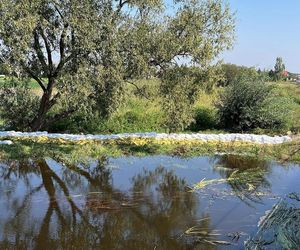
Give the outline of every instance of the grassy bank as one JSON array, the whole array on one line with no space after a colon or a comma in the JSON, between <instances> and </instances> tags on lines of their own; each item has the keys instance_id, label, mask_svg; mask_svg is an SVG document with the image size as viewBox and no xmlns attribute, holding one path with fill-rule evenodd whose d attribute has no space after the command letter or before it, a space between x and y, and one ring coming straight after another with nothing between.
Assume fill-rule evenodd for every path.
<instances>
[{"instance_id":1,"label":"grassy bank","mask_svg":"<svg viewBox=\"0 0 300 250\"><path fill-rule=\"evenodd\" d=\"M237 142L229 143L225 143L215 142L205 143L197 141L179 141L175 142L170 140L159 141L151 139L125 139L127 140L109 141L103 142L83 141L79 143L74 143L55 140L48 141L36 140L15 140L13 145L0 145L0 158L4 160L9 159L20 160L28 158L35 159L50 157L68 162L72 162L85 161L92 158L97 159L107 156L125 156L132 155L139 156L163 154L184 157L189 157L203 155L211 155L223 153L230 154L248 155L262 159L300 162L300 145L298 140L291 143L269 146L271 145L263 145Z\"/></svg>"},{"instance_id":2,"label":"grassy bank","mask_svg":"<svg viewBox=\"0 0 300 250\"><path fill-rule=\"evenodd\" d=\"M140 132L168 132L165 122L166 116L162 109L162 100L160 94L160 81L157 79L149 79L147 80L139 80L134 82L135 86L129 83L126 87L125 96L121 106L113 114L109 119L105 120L96 117L87 121L83 114L78 114L74 117L67 118L57 122L47 129L48 131L55 132L84 133L104 134L111 133ZM192 132L211 133L209 132L217 133L224 132L224 128L220 125L218 114L215 104L218 102L220 93L225 89L221 87L217 87L209 93L201 90L193 108L193 118L194 122L183 132L187 133ZM288 97L291 101L290 107L292 115L287 128L279 131L271 130L266 130L256 129L249 132L260 134L286 134L286 132L291 131L296 134L300 132L300 85L288 82L268 83L274 85L279 96ZM33 92L40 96L38 84L34 80L30 80L29 85ZM0 127L5 128L4 123L1 119L0 114ZM4 80L2 79L2 85Z\"/></svg>"},{"instance_id":3,"label":"grassy bank","mask_svg":"<svg viewBox=\"0 0 300 250\"><path fill-rule=\"evenodd\" d=\"M289 126L294 133L300 133L300 84L288 82L281 82L277 83L270 83L274 85L275 85L279 94L279 95L290 98L292 102L292 106L291 107L293 112Z\"/></svg>"},{"instance_id":4,"label":"grassy bank","mask_svg":"<svg viewBox=\"0 0 300 250\"><path fill-rule=\"evenodd\" d=\"M52 131L62 131L67 130L72 132L109 133L140 132L169 132L165 124L166 117L162 109L162 100L159 94L159 81L152 78L152 80L137 81L136 85L146 93L147 98L143 95L133 86L129 85L127 91L126 97L120 108L107 120L95 120L91 123L90 121L86 126L81 123L82 126L74 124L74 119L70 120L67 119L52 127ZM183 132L196 132L207 133L211 132L216 133L221 133L225 131L219 121L218 111L215 105L219 100L219 96L225 88L216 88L210 92L201 91L193 108L193 123ZM256 129L250 132L258 134L267 134L271 135L280 134L286 134L289 130L296 134L300 132L300 85L288 82L283 82L277 83L273 82L269 84L274 86L278 95L290 99L290 104L291 116L286 128L278 130L270 129Z\"/></svg>"}]
</instances>

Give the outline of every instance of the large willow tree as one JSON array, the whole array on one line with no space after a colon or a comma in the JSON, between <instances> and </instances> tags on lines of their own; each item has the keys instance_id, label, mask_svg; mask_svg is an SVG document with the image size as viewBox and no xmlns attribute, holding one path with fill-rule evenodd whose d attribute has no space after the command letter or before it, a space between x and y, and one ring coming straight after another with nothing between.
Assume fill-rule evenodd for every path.
<instances>
[{"instance_id":1,"label":"large willow tree","mask_svg":"<svg viewBox=\"0 0 300 250\"><path fill-rule=\"evenodd\" d=\"M130 84L132 79L154 76L164 77L170 74L170 70L174 70L174 66L183 61L192 62L202 68L208 67L220 53L232 45L234 26L234 19L227 5L221 0L174 0L172 7L162 0L4 0L0 1L0 53L1 61L8 65L11 72L21 77L34 79L40 87L42 94L23 101L31 92L22 89L22 94L10 88L2 89L2 115L9 120L13 120L12 114L19 110L18 121L15 125L22 124L21 129L35 131L47 127L50 123L73 114L79 110L84 110L88 113L98 113L104 118L116 109L122 99L125 84Z\"/></svg>"}]
</instances>

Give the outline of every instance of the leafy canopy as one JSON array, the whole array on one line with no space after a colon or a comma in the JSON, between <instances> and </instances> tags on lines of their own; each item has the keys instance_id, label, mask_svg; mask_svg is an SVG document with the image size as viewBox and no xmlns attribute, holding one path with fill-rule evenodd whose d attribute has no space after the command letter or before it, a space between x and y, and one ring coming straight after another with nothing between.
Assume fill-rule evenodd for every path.
<instances>
[{"instance_id":1,"label":"leafy canopy","mask_svg":"<svg viewBox=\"0 0 300 250\"><path fill-rule=\"evenodd\" d=\"M286 126L290 117L290 105L291 103L289 99L279 96L274 90L274 86L263 82L256 78L240 78L231 85L227 87L221 97L220 103L217 104L219 111L221 122L224 127L232 130L241 131L245 131L257 128L268 129L281 129Z\"/></svg>"},{"instance_id":2,"label":"leafy canopy","mask_svg":"<svg viewBox=\"0 0 300 250\"><path fill-rule=\"evenodd\" d=\"M126 84L132 84L132 80L142 78L154 76L164 77L170 69L181 66L182 59L196 65L204 71L222 51L232 46L234 27L234 19L227 4L220 0L174 0L174 13L168 13L163 0L53 0L2 0L0 4L0 53L1 61L7 65L11 74L35 79L39 85L42 93L38 98L33 98L38 108L32 113L31 105L23 107L31 114L28 125L22 128L28 130L39 130L62 118L74 115L76 112L84 110L87 116L107 117L118 108L125 96L124 88ZM13 98L18 99L17 93Z\"/></svg>"}]
</instances>

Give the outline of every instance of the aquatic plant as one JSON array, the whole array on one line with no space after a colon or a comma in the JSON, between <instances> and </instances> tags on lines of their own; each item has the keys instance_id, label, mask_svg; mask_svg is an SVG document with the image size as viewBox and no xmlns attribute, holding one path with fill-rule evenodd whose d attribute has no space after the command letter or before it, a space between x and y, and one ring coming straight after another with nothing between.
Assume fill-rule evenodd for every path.
<instances>
[{"instance_id":1,"label":"aquatic plant","mask_svg":"<svg viewBox=\"0 0 300 250\"><path fill-rule=\"evenodd\" d=\"M211 179L209 180L203 179L199 182L194 184L191 188L191 192L196 192L202 189L209 188L207 187L223 184L227 184L231 187L233 194L246 204L250 206L254 203L262 203L261 197L269 194L268 189L270 185L265 177L268 169L268 163L264 161L253 158L248 156L243 156L225 155L217 158L218 166L218 170L223 178ZM213 191L221 194L222 187L218 188ZM223 195L232 195L230 192ZM224 168L220 168L221 165Z\"/></svg>"},{"instance_id":2,"label":"aquatic plant","mask_svg":"<svg viewBox=\"0 0 300 250\"><path fill-rule=\"evenodd\" d=\"M232 243L228 241L223 240L219 240L216 238L222 236L222 235L218 230L214 230L210 228L209 223L210 225L210 217L204 217L198 221L199 224L195 226L188 228L184 233L185 236L188 237L196 238L198 243L206 244L205 243L213 246L220 245L231 245Z\"/></svg>"},{"instance_id":3,"label":"aquatic plant","mask_svg":"<svg viewBox=\"0 0 300 250\"><path fill-rule=\"evenodd\" d=\"M216 184L226 183L227 179L215 179L205 180L205 178L203 179L199 182L193 185L193 187L192 191L198 190L203 188L209 185Z\"/></svg>"},{"instance_id":4,"label":"aquatic plant","mask_svg":"<svg viewBox=\"0 0 300 250\"><path fill-rule=\"evenodd\" d=\"M252 237L248 239L245 243L245 248L250 250L251 249L265 249L266 246L271 249L299 249L300 243L300 233L299 229L300 217L300 205L299 201L296 201L287 197L281 200L264 216L261 219L258 232ZM296 195L298 197L299 197L297 193ZM293 196L295 196L294 192Z\"/></svg>"}]
</instances>

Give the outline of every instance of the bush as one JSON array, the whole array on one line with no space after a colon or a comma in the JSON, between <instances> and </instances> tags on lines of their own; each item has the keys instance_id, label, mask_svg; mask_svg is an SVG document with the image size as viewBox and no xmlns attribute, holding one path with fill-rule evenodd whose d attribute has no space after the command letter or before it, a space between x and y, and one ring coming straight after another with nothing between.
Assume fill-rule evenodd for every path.
<instances>
[{"instance_id":1,"label":"bush","mask_svg":"<svg viewBox=\"0 0 300 250\"><path fill-rule=\"evenodd\" d=\"M162 80L161 89L161 94L163 98L162 104L162 108L166 116L165 125L169 132L173 132L182 131L190 125L193 121L193 108L194 104L197 99L201 80L199 75L201 75L201 71L196 68L191 68L184 66L178 66L173 68L169 69Z\"/></svg>"},{"instance_id":2,"label":"bush","mask_svg":"<svg viewBox=\"0 0 300 250\"><path fill-rule=\"evenodd\" d=\"M37 95L33 94L29 88L27 83L20 83L15 80L10 80L6 85L1 87L0 92L0 116L4 121L5 127L9 129L20 130L25 130L29 129L29 125L34 117L38 110L39 104L39 99Z\"/></svg>"},{"instance_id":3,"label":"bush","mask_svg":"<svg viewBox=\"0 0 300 250\"><path fill-rule=\"evenodd\" d=\"M201 107L196 107L194 111L194 122L190 125L189 129L192 131L196 132L200 130L213 129L217 128L218 122L217 112L215 108L210 107L206 107L200 106Z\"/></svg>"},{"instance_id":4,"label":"bush","mask_svg":"<svg viewBox=\"0 0 300 250\"><path fill-rule=\"evenodd\" d=\"M256 70L254 67L250 67L240 66L233 64L223 64L221 67L221 69L223 73L224 76L222 80L219 81L219 86L227 86L232 84L239 79L247 77L248 78L256 78L260 76L260 75Z\"/></svg>"},{"instance_id":5,"label":"bush","mask_svg":"<svg viewBox=\"0 0 300 250\"><path fill-rule=\"evenodd\" d=\"M98 122L98 127L97 125L96 131L100 133L113 133L136 132L150 132L154 131L159 132L163 132L165 131L163 126L165 118L164 113L160 110L159 103L154 100L150 100L142 99L134 97L129 97L125 104L118 110L109 118Z\"/></svg>"},{"instance_id":6,"label":"bush","mask_svg":"<svg viewBox=\"0 0 300 250\"><path fill-rule=\"evenodd\" d=\"M220 103L217 105L219 112L221 124L226 128L237 131L247 131L255 128L270 129L281 129L286 127L289 119L290 110L289 107L290 101L286 98L277 96L273 90L273 86L264 83L257 80L242 79L235 82L225 90L221 97Z\"/></svg>"}]
</instances>

